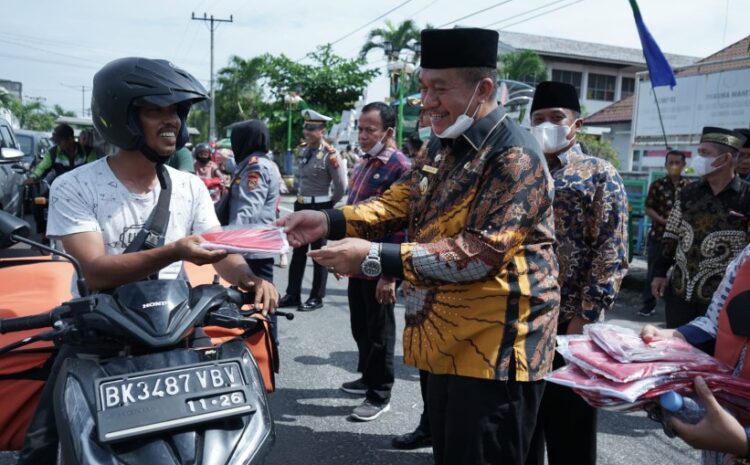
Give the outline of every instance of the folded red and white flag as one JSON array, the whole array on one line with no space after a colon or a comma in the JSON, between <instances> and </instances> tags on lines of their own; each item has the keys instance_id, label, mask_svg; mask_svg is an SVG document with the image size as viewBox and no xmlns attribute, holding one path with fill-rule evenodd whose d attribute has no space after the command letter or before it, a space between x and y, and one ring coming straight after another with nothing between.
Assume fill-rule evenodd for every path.
<instances>
[{"instance_id":1,"label":"folded red and white flag","mask_svg":"<svg viewBox=\"0 0 750 465\"><path fill-rule=\"evenodd\" d=\"M230 253L247 254L262 254L275 255L287 253L289 246L286 235L282 228L269 226L263 226L259 227L253 227L241 228L202 234L204 241L200 243L201 247L210 250L225 250Z\"/></svg>"},{"instance_id":2,"label":"folded red and white flag","mask_svg":"<svg viewBox=\"0 0 750 465\"><path fill-rule=\"evenodd\" d=\"M585 400L594 407L618 411L635 411L655 403L659 395L669 391L675 391L684 395L693 395L693 381L695 377L702 376L721 404L731 413L742 421L750 422L750 381L733 376L731 368L713 357L699 350L680 339L672 338L655 339L646 343L633 330L608 324L587 324L583 335L557 336L557 350L569 364L545 376L547 381L572 388Z\"/></svg>"}]
</instances>

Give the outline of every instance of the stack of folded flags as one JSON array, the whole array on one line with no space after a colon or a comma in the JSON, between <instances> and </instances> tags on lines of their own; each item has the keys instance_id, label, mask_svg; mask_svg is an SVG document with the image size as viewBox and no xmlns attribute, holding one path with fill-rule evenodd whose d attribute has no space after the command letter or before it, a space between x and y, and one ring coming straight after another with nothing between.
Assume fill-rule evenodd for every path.
<instances>
[{"instance_id":1,"label":"stack of folded flags","mask_svg":"<svg viewBox=\"0 0 750 465\"><path fill-rule=\"evenodd\" d=\"M220 232L204 233L201 237L205 240L200 243L201 247L210 250L225 250L230 253L247 254L265 254L272 256L287 253L289 246L286 235L282 228L270 226L246 226L232 229L228 228Z\"/></svg>"},{"instance_id":2,"label":"stack of folded flags","mask_svg":"<svg viewBox=\"0 0 750 465\"><path fill-rule=\"evenodd\" d=\"M585 326L584 335L558 336L558 352L564 357L568 364L548 375L546 379L550 382L570 387L594 407L618 411L639 410L657 401L662 392L673 391L688 395L693 394L693 379L701 375L721 404L737 417L750 419L750 381L732 376L732 369L716 359L680 339L672 338L657 338L647 343L637 334L629 329L608 324L598 323Z\"/></svg>"}]
</instances>

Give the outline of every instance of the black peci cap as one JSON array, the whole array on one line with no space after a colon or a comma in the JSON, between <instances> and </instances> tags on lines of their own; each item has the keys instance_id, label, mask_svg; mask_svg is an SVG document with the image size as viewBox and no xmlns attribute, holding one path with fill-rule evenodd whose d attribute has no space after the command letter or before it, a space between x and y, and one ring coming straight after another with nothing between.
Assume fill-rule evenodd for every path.
<instances>
[{"instance_id":1,"label":"black peci cap","mask_svg":"<svg viewBox=\"0 0 750 465\"><path fill-rule=\"evenodd\" d=\"M565 83L553 81L546 81L537 85L530 111L532 115L537 110L551 108L563 108L572 110L578 113L582 112L581 111L580 105L576 89L572 85Z\"/></svg>"},{"instance_id":2,"label":"black peci cap","mask_svg":"<svg viewBox=\"0 0 750 465\"><path fill-rule=\"evenodd\" d=\"M431 69L462 68L468 67L495 68L497 64L497 56L499 37L498 31L475 28L455 28L453 29L426 29L421 31L421 67Z\"/></svg>"}]
</instances>

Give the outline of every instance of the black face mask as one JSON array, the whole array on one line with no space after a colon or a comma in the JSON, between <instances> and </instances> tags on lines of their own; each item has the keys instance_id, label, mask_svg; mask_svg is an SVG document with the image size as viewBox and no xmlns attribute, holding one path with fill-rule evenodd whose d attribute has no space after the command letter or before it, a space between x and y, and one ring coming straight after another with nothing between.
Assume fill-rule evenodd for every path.
<instances>
[{"instance_id":1,"label":"black face mask","mask_svg":"<svg viewBox=\"0 0 750 465\"><path fill-rule=\"evenodd\" d=\"M731 330L735 335L743 337L750 338L750 291L745 291L733 297L727 306L726 310Z\"/></svg>"}]
</instances>

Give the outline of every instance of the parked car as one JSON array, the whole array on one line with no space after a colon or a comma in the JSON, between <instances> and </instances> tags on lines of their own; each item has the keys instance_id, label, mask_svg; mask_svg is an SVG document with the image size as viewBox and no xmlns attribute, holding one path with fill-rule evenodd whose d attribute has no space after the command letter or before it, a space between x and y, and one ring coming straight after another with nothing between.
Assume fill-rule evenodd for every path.
<instances>
[{"instance_id":1,"label":"parked car","mask_svg":"<svg viewBox=\"0 0 750 465\"><path fill-rule=\"evenodd\" d=\"M17 140L20 145L20 150L24 152L24 161L28 166L32 166L39 162L45 153L50 149L53 144L51 140L51 134L47 132L36 131L19 129L14 132Z\"/></svg>"},{"instance_id":2,"label":"parked car","mask_svg":"<svg viewBox=\"0 0 750 465\"><path fill-rule=\"evenodd\" d=\"M19 217L23 217L23 183L24 179L23 175L13 169L13 166L23 161L24 154L20 149L19 145L15 137L13 127L4 119L0 119L0 209L7 211Z\"/></svg>"}]
</instances>

